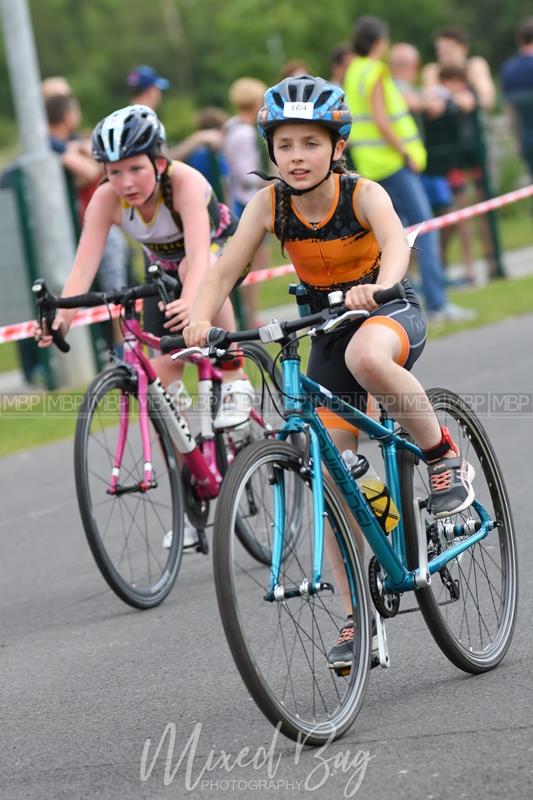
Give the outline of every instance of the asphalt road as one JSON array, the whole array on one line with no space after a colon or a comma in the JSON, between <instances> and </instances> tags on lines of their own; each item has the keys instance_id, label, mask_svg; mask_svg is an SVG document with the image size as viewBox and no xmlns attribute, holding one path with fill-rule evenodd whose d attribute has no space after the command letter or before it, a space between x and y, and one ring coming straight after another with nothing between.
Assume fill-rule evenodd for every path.
<instances>
[{"instance_id":1,"label":"asphalt road","mask_svg":"<svg viewBox=\"0 0 533 800\"><path fill-rule=\"evenodd\" d=\"M273 798L357 796L382 799L507 798L521 800L533 796L533 637L531 619L533 608L533 471L530 458L533 433L533 316L440 340L429 345L416 370L426 385L445 385L467 394L493 392L529 396L527 410L519 415L499 412L484 419L506 474L517 529L520 565L520 606L515 638L504 663L482 678L464 675L445 659L430 637L418 613L395 619L388 626L392 669L372 671L364 709L346 736L323 751L295 749L294 744L277 735L246 693L224 640L215 601L210 558L198 555L185 557L176 587L160 608L142 613L125 606L106 587L91 558L78 517L73 481L71 441L40 448L1 460L2 512L0 526L2 605L0 636L0 797L4 800L99 800L236 797ZM165 730L168 737L150 773L150 762ZM148 737L152 743L143 767L143 748Z\"/></svg>"}]
</instances>

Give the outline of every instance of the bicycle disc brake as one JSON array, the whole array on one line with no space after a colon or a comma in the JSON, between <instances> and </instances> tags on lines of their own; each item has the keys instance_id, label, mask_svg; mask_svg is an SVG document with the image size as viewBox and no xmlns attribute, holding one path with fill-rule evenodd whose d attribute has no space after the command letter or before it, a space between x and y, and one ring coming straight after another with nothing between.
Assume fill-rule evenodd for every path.
<instances>
[{"instance_id":1,"label":"bicycle disc brake","mask_svg":"<svg viewBox=\"0 0 533 800\"><path fill-rule=\"evenodd\" d=\"M368 571L370 593L375 607L379 614L385 618L390 618L395 616L398 612L400 604L400 595L394 592L386 593L384 590L384 580L385 576L375 555L371 557L369 564Z\"/></svg>"}]
</instances>

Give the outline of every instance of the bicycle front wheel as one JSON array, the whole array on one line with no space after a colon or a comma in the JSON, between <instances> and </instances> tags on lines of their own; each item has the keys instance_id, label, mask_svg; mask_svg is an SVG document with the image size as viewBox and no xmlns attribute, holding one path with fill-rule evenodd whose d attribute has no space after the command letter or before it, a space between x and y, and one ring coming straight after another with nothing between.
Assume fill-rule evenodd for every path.
<instances>
[{"instance_id":1,"label":"bicycle front wheel","mask_svg":"<svg viewBox=\"0 0 533 800\"><path fill-rule=\"evenodd\" d=\"M369 666L369 610L365 580L350 529L332 482L325 479L326 528L325 555L321 579L329 587L314 594L302 590L302 595L272 602L265 599L270 583L270 565L254 559L241 543L238 533L238 518L247 512L251 488L257 508L254 524L271 551L273 542L275 492L283 496L283 508L275 519L283 518L286 533L297 526L284 550L279 583L288 592L302 586L304 580L312 578L314 514L313 495L309 477L303 471L300 451L290 443L271 441L251 445L240 452L224 482L215 513L214 570L217 599L227 639L236 664L251 695L268 719L290 738L317 746L342 735L354 721L363 700ZM337 641L348 614L354 615L353 665L348 675L338 676L328 665L328 653Z\"/></svg>"},{"instance_id":2,"label":"bicycle front wheel","mask_svg":"<svg viewBox=\"0 0 533 800\"><path fill-rule=\"evenodd\" d=\"M431 585L416 592L418 603L430 632L445 655L459 668L474 674L485 672L495 667L504 656L511 642L516 618L518 587L516 547L512 514L499 464L487 434L472 409L463 402L459 396L445 389L431 389L427 394L441 425L447 426L454 441L460 448L462 455L474 468L476 475L474 482L476 500L499 525L485 538L459 555L433 576ZM415 464L412 455L402 451L400 472L402 511L405 523L407 560L411 570L418 566L414 497L426 498L429 493L426 464ZM458 541L457 537L449 540L444 533L444 524L463 524L469 519L480 520L475 505L452 517L436 521L424 511L421 518L428 539L428 560L434 558Z\"/></svg>"},{"instance_id":3,"label":"bicycle front wheel","mask_svg":"<svg viewBox=\"0 0 533 800\"><path fill-rule=\"evenodd\" d=\"M144 454L138 420L138 404L136 386L126 369L118 367L104 373L92 382L82 403L77 423L75 442L75 476L78 502L85 533L92 553L103 576L113 591L125 602L139 609L146 609L158 605L167 595L175 582L181 561L183 537L183 497L172 442L161 418L149 407L149 432L152 454L153 486L146 490L141 489L144 473ZM119 490L117 494L109 494L119 437L125 433L127 438L119 468Z\"/></svg>"}]
</instances>

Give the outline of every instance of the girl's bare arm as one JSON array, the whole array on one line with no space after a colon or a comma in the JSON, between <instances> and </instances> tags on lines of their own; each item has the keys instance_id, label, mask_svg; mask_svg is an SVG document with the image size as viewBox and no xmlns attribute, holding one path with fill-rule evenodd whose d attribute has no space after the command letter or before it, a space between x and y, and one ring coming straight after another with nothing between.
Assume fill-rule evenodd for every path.
<instances>
[{"instance_id":1,"label":"girl's bare arm","mask_svg":"<svg viewBox=\"0 0 533 800\"><path fill-rule=\"evenodd\" d=\"M211 323L246 267L251 261L266 233L272 230L272 214L270 189L260 190L245 208L237 230L226 245L222 254L213 267L209 270L200 290L197 294L193 306L190 326L183 331L187 344L205 344L205 335Z\"/></svg>"}]
</instances>

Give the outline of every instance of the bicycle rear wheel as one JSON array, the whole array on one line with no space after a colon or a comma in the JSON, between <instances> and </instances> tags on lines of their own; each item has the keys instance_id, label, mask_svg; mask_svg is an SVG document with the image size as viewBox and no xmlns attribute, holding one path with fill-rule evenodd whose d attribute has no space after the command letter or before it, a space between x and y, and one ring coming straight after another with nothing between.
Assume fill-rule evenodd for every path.
<instances>
[{"instance_id":1,"label":"bicycle rear wheel","mask_svg":"<svg viewBox=\"0 0 533 800\"><path fill-rule=\"evenodd\" d=\"M365 580L349 526L332 483L328 478L325 482L326 513L331 529L327 534L322 580L335 589L273 602L265 600L270 580L270 566L254 559L241 543L238 533L238 518L248 506L248 495L252 485L258 509L254 525L272 549L275 485L284 487L284 518L286 530L297 527L284 554L279 582L287 590L295 589L312 576L314 506L309 478L301 474L301 452L290 443L272 441L250 445L239 454L223 484L215 515L214 570L217 599L226 635L234 660L251 695L268 719L290 738L314 745L320 745L343 734L353 722L361 706L367 681L369 660L369 609ZM352 670L346 677L337 676L329 667L327 656L345 622L348 613L353 614L355 630Z\"/></svg>"},{"instance_id":2,"label":"bicycle rear wheel","mask_svg":"<svg viewBox=\"0 0 533 800\"><path fill-rule=\"evenodd\" d=\"M138 488L144 476L143 450L138 421L138 405L136 387L127 369L118 367L101 374L92 382L82 403L77 423L74 452L76 489L83 526L92 553L103 576L113 591L125 602L139 609L151 608L162 602L175 582L181 561L183 538L183 498L173 445L163 422L153 410L149 408L149 429L152 453L153 487L143 492ZM126 445L120 466L120 492L114 495L108 494L120 428L119 417L122 409L127 409L128 421ZM169 550L164 547L163 540L170 530L172 534Z\"/></svg>"},{"instance_id":3,"label":"bicycle rear wheel","mask_svg":"<svg viewBox=\"0 0 533 800\"><path fill-rule=\"evenodd\" d=\"M476 474L474 482L476 499L493 519L501 523L487 537L465 551L432 576L431 586L416 591L418 603L428 627L437 644L452 663L470 673L482 673L495 667L504 656L511 642L516 618L518 585L515 536L511 510L500 468L488 436L474 413L456 394L444 389L432 389L427 393L441 425L446 425L465 459L474 467ZM406 552L409 568L414 569L418 566L414 497L426 498L429 493L426 465L422 463L416 463L412 455L402 450L400 469L402 511L405 523ZM481 519L474 506L439 523L424 511L422 521L428 538L428 561L437 556L458 541L457 537L447 541L442 523L463 524L468 518Z\"/></svg>"}]
</instances>

